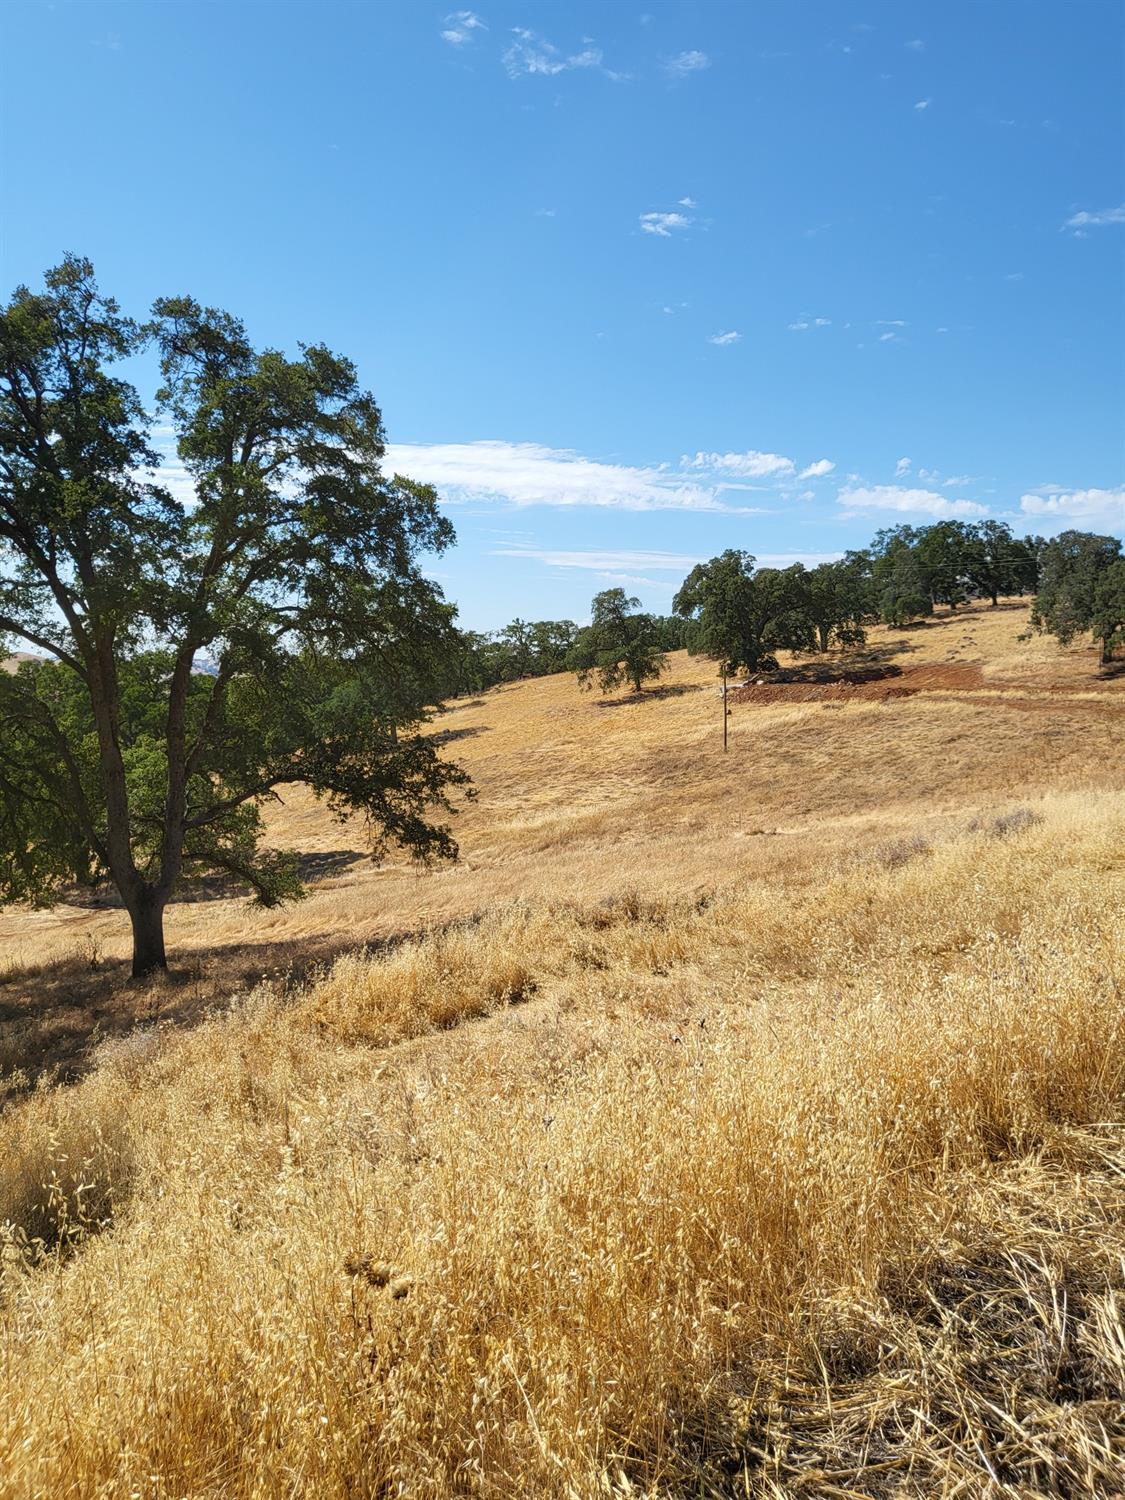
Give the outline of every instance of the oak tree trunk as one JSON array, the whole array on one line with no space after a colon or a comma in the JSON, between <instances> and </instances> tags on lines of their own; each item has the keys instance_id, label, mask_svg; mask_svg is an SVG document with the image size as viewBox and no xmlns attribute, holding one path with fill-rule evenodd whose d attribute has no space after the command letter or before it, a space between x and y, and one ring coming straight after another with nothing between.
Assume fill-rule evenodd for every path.
<instances>
[{"instance_id":1,"label":"oak tree trunk","mask_svg":"<svg viewBox=\"0 0 1125 1500\"><path fill-rule=\"evenodd\" d=\"M133 945L132 974L133 978L142 978L159 970L167 970L163 924L165 902L146 892L138 901L130 904L129 910L132 926Z\"/></svg>"}]
</instances>

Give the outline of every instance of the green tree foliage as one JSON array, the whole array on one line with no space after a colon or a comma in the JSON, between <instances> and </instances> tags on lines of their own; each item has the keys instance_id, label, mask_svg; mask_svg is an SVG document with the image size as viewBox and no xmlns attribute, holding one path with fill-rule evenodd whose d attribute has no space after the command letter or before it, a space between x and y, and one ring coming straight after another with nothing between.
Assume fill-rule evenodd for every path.
<instances>
[{"instance_id":1,"label":"green tree foliage","mask_svg":"<svg viewBox=\"0 0 1125 1500\"><path fill-rule=\"evenodd\" d=\"M621 587L600 592L592 600L592 623L580 631L568 657L568 667L575 672L583 689L597 684L602 691L610 691L628 682L638 694L645 682L659 677L666 668L666 659L660 643L661 636L658 619L639 610L639 600L627 596Z\"/></svg>"},{"instance_id":2,"label":"green tree foliage","mask_svg":"<svg viewBox=\"0 0 1125 1500\"><path fill-rule=\"evenodd\" d=\"M878 532L870 548L871 565L869 589L869 602L872 612L885 623L900 628L931 613L934 606L927 575L918 555L917 546L920 532L908 525Z\"/></svg>"},{"instance_id":3,"label":"green tree foliage","mask_svg":"<svg viewBox=\"0 0 1125 1500\"><path fill-rule=\"evenodd\" d=\"M489 634L460 632L450 660L448 696L471 691L481 691L500 683L515 681L525 677L536 677L566 670L568 655L578 635L578 626L570 620L528 622L518 619L499 631Z\"/></svg>"},{"instance_id":4,"label":"green tree foliage","mask_svg":"<svg viewBox=\"0 0 1125 1500\"><path fill-rule=\"evenodd\" d=\"M916 531L914 550L932 607L940 603L948 606L952 610L966 601L968 581L967 573L970 533L966 523L953 520L939 522Z\"/></svg>"},{"instance_id":5,"label":"green tree foliage","mask_svg":"<svg viewBox=\"0 0 1125 1500\"><path fill-rule=\"evenodd\" d=\"M1007 524L988 518L968 527L962 552L962 569L973 587L996 606L1001 595L1020 594L1034 590L1037 579L1037 555L1035 545L1029 540L1015 538Z\"/></svg>"},{"instance_id":6,"label":"green tree foliage","mask_svg":"<svg viewBox=\"0 0 1125 1500\"><path fill-rule=\"evenodd\" d=\"M661 650L667 652L686 648L689 623L684 619L674 614L665 616L652 616L657 641Z\"/></svg>"},{"instance_id":7,"label":"green tree foliage","mask_svg":"<svg viewBox=\"0 0 1125 1500\"><path fill-rule=\"evenodd\" d=\"M298 893L294 859L260 850L260 806L281 784L305 782L339 815L365 814L378 845L392 838L420 858L456 854L450 831L427 817L466 776L441 760L421 731L453 641L452 609L420 571L420 556L454 541L432 489L382 472L382 416L349 362L319 345L304 346L296 360L251 347L240 321L183 297L159 301L151 323L140 328L98 291L89 262L71 257L48 274L42 292L19 287L0 317L0 632L50 659L0 676L0 897L46 900L67 880L112 879L133 922L135 974L165 965L163 910L185 872L223 871L244 882L267 904ZM193 487L188 503L163 487L140 398L115 367L150 344L158 351L164 383L157 398ZM214 666L205 676L195 666L204 653Z\"/></svg>"},{"instance_id":8,"label":"green tree foliage","mask_svg":"<svg viewBox=\"0 0 1125 1500\"><path fill-rule=\"evenodd\" d=\"M1125 558L1119 558L1101 573L1095 588L1093 613L1091 627L1094 638L1102 641L1102 662L1107 664L1111 660L1115 647L1125 644Z\"/></svg>"},{"instance_id":9,"label":"green tree foliage","mask_svg":"<svg viewBox=\"0 0 1125 1500\"><path fill-rule=\"evenodd\" d=\"M1113 623L1121 544L1116 538L1066 530L1040 549L1038 589L1033 603L1032 620L1038 630L1055 635L1062 644L1068 644L1078 634L1092 629L1103 642L1103 660L1109 660L1118 628Z\"/></svg>"},{"instance_id":10,"label":"green tree foliage","mask_svg":"<svg viewBox=\"0 0 1125 1500\"><path fill-rule=\"evenodd\" d=\"M747 552L731 549L693 569L673 600L674 611L688 621L687 646L692 653L714 658L724 672L771 670L778 666L774 652L779 649L805 649L810 643L810 625L804 610L804 570L799 565L783 570L765 568L755 570L755 558Z\"/></svg>"},{"instance_id":11,"label":"green tree foliage","mask_svg":"<svg viewBox=\"0 0 1125 1500\"><path fill-rule=\"evenodd\" d=\"M868 610L867 578L862 560L853 554L850 558L820 565L799 575L801 585L799 611L808 625L812 648L825 653L832 644L850 646L862 644L865 639L864 620Z\"/></svg>"}]
</instances>

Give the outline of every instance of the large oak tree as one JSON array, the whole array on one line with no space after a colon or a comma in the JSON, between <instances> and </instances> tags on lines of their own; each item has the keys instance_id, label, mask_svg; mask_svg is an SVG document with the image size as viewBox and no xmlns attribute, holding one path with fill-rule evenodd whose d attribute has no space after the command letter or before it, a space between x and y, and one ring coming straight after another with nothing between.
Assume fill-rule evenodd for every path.
<instances>
[{"instance_id":1,"label":"large oak tree","mask_svg":"<svg viewBox=\"0 0 1125 1500\"><path fill-rule=\"evenodd\" d=\"M298 358L252 347L239 320L183 297L160 300L149 323L139 326L98 290L90 263L72 256L48 273L41 292L19 287L0 315L0 634L39 659L0 677L0 898L49 900L65 882L110 878L132 918L135 975L165 966L163 910L185 873L226 871L268 904L300 892L294 858L260 849L260 807L283 783L306 782L339 815L364 814L377 847L392 839L421 857L456 855L448 828L429 819L465 775L440 759L421 729L453 628L451 608L421 572L422 557L454 540L432 489L383 472L384 434L379 409L350 362L319 345L302 346ZM187 488L169 488L151 440L152 421L119 364L147 347L156 348L163 379L156 403L174 437Z\"/></svg>"}]
</instances>

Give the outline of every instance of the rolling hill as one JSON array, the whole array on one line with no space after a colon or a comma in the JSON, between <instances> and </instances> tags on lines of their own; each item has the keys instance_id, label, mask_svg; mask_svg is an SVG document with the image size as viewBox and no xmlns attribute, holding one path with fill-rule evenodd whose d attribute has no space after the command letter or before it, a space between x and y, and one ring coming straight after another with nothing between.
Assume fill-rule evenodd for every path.
<instances>
[{"instance_id":1,"label":"rolling hill","mask_svg":"<svg viewBox=\"0 0 1125 1500\"><path fill-rule=\"evenodd\" d=\"M657 691L607 701L563 676L518 682L451 705L432 727L477 786L456 820L461 862L427 871L366 858L362 827L334 822L299 788L269 809L270 839L302 851L311 894L301 904L263 913L223 889L195 889L168 914L173 973L155 984L129 985L124 913L91 903L1 914L0 1039L8 1102L0 1121L3 1368L0 1473L11 1496L821 1496L1107 1495L1125 1488L1125 922L1125 678L1100 672L1094 651L1027 637L1027 605L1014 602L873 633L862 653L802 661L731 693L727 752L714 669L679 652Z\"/></svg>"}]
</instances>

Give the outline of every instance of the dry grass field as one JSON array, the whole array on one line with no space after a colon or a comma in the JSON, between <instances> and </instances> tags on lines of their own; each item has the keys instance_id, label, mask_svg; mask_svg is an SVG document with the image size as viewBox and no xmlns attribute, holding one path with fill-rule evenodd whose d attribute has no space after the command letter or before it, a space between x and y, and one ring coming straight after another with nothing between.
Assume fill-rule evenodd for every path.
<instances>
[{"instance_id":1,"label":"dry grass field","mask_svg":"<svg viewBox=\"0 0 1125 1500\"><path fill-rule=\"evenodd\" d=\"M300 905L262 913L219 891L198 892L169 913L174 972L156 985L128 984L124 914L90 905L1 914L0 1053L9 1099L0 1120L0 1495L7 1497L595 1497L1107 1497L1125 1492L1125 680L1100 674L1093 651L1026 639L1026 605L971 608L909 631L874 631L866 652L832 664L853 681L816 682L822 663L795 664L804 681L756 684L734 695L725 756L713 669L678 653L659 692L606 702L563 677L513 684L452 706L435 726L479 790L456 818L462 862L433 872L367 861L360 827L335 824L300 790L270 810L271 838L306 854L311 894Z\"/></svg>"}]
</instances>

